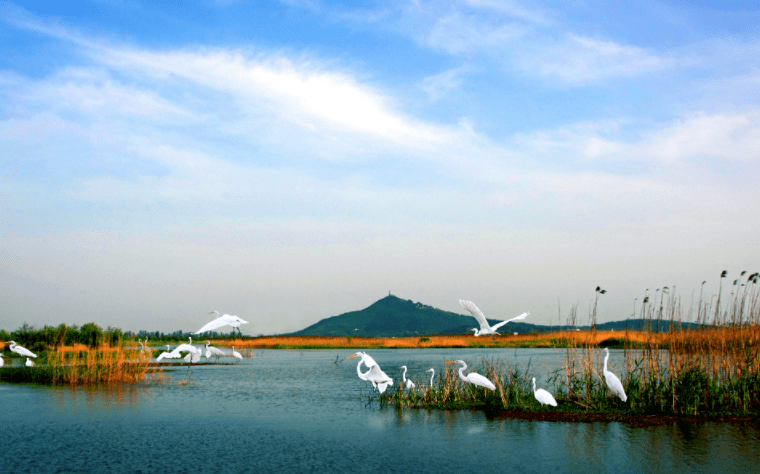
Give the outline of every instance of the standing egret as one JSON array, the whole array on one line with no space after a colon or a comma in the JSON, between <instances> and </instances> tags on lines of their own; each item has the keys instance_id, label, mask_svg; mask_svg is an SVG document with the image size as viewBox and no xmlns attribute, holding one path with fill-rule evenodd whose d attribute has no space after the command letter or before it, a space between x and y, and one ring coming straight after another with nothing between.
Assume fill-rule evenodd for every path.
<instances>
[{"instance_id":1,"label":"standing egret","mask_svg":"<svg viewBox=\"0 0 760 474\"><path fill-rule=\"evenodd\" d=\"M407 390L415 387L415 384L410 380L406 379L405 375L407 371L407 367L405 366L398 367L404 369L402 376L403 381L406 385Z\"/></svg>"},{"instance_id":2,"label":"standing egret","mask_svg":"<svg viewBox=\"0 0 760 474\"><path fill-rule=\"evenodd\" d=\"M542 405L550 405L556 407L557 403L553 396L547 391L543 389L536 389L536 380L534 376L532 380L534 396Z\"/></svg>"},{"instance_id":3,"label":"standing egret","mask_svg":"<svg viewBox=\"0 0 760 474\"><path fill-rule=\"evenodd\" d=\"M482 335L490 335L495 341L494 335L499 335L497 329L511 321L520 320L524 319L531 313L525 312L518 316L501 322L493 326L490 326L480 309L473 303L467 300L459 300L460 304L477 320L480 325L480 331L476 328L471 329L476 337Z\"/></svg>"},{"instance_id":4,"label":"standing egret","mask_svg":"<svg viewBox=\"0 0 760 474\"><path fill-rule=\"evenodd\" d=\"M211 344L209 340L207 340L206 343L206 358L208 359L210 355L218 357L217 358L217 363L218 361L219 356L223 356L227 355L224 352L217 348L210 345Z\"/></svg>"},{"instance_id":5,"label":"standing egret","mask_svg":"<svg viewBox=\"0 0 760 474\"><path fill-rule=\"evenodd\" d=\"M430 387L431 388L433 387L433 383L434 375L435 375L434 368L431 368L425 372L431 372Z\"/></svg>"},{"instance_id":6,"label":"standing egret","mask_svg":"<svg viewBox=\"0 0 760 474\"><path fill-rule=\"evenodd\" d=\"M360 377L364 380L370 381L379 391L382 395L386 389L388 385L393 386L393 380L384 373L376 362L369 356L362 352L358 352L348 358L348 360L358 355L363 358L357 366L357 371ZM367 365L369 363L373 364L369 368L370 370L363 374L360 371L359 365L363 362Z\"/></svg>"},{"instance_id":7,"label":"standing egret","mask_svg":"<svg viewBox=\"0 0 760 474\"><path fill-rule=\"evenodd\" d=\"M470 372L466 377L463 372L467 367L466 363L460 359L456 361L448 361L445 363L457 363L462 364L458 371L460 379L466 382L472 383L477 386L481 386L489 389L493 391L496 387L490 380L483 376L474 372Z\"/></svg>"},{"instance_id":8,"label":"standing egret","mask_svg":"<svg viewBox=\"0 0 760 474\"><path fill-rule=\"evenodd\" d=\"M4 360L2 354L0 354L0 367L3 367L4 365Z\"/></svg>"},{"instance_id":9,"label":"standing egret","mask_svg":"<svg viewBox=\"0 0 760 474\"><path fill-rule=\"evenodd\" d=\"M202 355L202 350L196 347L196 351L192 352L188 352L188 353L184 358L184 360L190 364L191 363L197 363L199 362Z\"/></svg>"},{"instance_id":10,"label":"standing egret","mask_svg":"<svg viewBox=\"0 0 760 474\"><path fill-rule=\"evenodd\" d=\"M232 357L233 357L239 360L238 361L243 359L242 355L239 352L235 351L234 346L232 346Z\"/></svg>"},{"instance_id":11,"label":"standing egret","mask_svg":"<svg viewBox=\"0 0 760 474\"><path fill-rule=\"evenodd\" d=\"M31 361L27 356L25 366L27 367L31 367L35 365L33 361Z\"/></svg>"},{"instance_id":12,"label":"standing egret","mask_svg":"<svg viewBox=\"0 0 760 474\"><path fill-rule=\"evenodd\" d=\"M223 326L228 325L232 327L234 333L234 329L237 328L242 338L242 332L240 332L239 326L243 324L247 324L248 322L243 320L237 316L226 314L224 314L203 326L201 329L196 332L196 334L200 334L204 332L213 330ZM207 314L215 314L219 315L219 311L212 311Z\"/></svg>"},{"instance_id":13,"label":"standing egret","mask_svg":"<svg viewBox=\"0 0 760 474\"><path fill-rule=\"evenodd\" d=\"M609 351L607 347L604 350L606 354L604 360L603 373L608 387L612 393L620 398L623 402L627 402L627 397L624 390L623 386L621 382L614 373L608 371L607 366L609 355Z\"/></svg>"},{"instance_id":14,"label":"standing egret","mask_svg":"<svg viewBox=\"0 0 760 474\"><path fill-rule=\"evenodd\" d=\"M358 355L360 356L360 359L357 365L357 374L360 379L363 380L367 381L367 374L369 373L369 369L366 373L362 373L360 368L362 363L366 361L364 361L364 357L365 355L361 352L357 352L356 354L352 355L349 359Z\"/></svg>"},{"instance_id":15,"label":"standing egret","mask_svg":"<svg viewBox=\"0 0 760 474\"><path fill-rule=\"evenodd\" d=\"M24 357L30 357L35 358L38 356L27 349L23 347L18 345L15 341L9 341L11 351L16 353Z\"/></svg>"}]
</instances>

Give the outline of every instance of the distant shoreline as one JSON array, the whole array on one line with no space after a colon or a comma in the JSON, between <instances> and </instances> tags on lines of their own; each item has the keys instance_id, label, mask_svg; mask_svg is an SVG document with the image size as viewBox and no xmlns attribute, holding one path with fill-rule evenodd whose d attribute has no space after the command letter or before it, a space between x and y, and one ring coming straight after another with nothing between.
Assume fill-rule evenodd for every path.
<instances>
[{"instance_id":1,"label":"distant shoreline","mask_svg":"<svg viewBox=\"0 0 760 474\"><path fill-rule=\"evenodd\" d=\"M550 333L497 335L494 340L489 336L476 337L470 334L397 337L320 336L263 336L229 340L214 340L213 344L221 346L234 346L238 349L369 349L456 348L564 348L581 345L612 347L632 347L659 339L662 335L633 331L561 331Z\"/></svg>"}]
</instances>

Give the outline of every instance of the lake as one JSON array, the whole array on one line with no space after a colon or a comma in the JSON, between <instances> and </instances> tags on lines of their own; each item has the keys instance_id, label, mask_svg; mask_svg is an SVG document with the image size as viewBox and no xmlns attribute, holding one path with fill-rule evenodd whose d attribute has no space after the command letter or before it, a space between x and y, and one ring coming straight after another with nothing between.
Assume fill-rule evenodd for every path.
<instances>
[{"instance_id":1,"label":"lake","mask_svg":"<svg viewBox=\"0 0 760 474\"><path fill-rule=\"evenodd\" d=\"M0 470L11 473L110 473L317 472L518 472L522 473L649 472L756 472L760 463L760 431L758 424L680 423L644 428L615 423L560 423L491 418L485 412L382 408L375 402L368 405L359 396L372 393L372 385L356 377L356 359L346 360L353 350L257 350L242 362L216 365L172 369L170 384L123 386L117 389L40 387L0 384ZM461 359L476 367L484 358L528 368L541 381L560 365L565 351L546 349L408 349L400 350L366 350L395 382L400 383L400 365L408 365L407 375L419 383L429 379L428 367L440 374L444 360Z\"/></svg>"}]
</instances>

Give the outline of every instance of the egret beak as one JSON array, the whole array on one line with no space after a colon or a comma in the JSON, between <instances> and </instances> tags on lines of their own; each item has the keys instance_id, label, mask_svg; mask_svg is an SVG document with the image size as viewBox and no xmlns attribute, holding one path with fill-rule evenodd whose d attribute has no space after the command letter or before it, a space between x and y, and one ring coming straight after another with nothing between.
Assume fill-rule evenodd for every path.
<instances>
[{"instance_id":1,"label":"egret beak","mask_svg":"<svg viewBox=\"0 0 760 474\"><path fill-rule=\"evenodd\" d=\"M446 361L448 362L444 362L447 363L457 363L457 361Z\"/></svg>"},{"instance_id":2,"label":"egret beak","mask_svg":"<svg viewBox=\"0 0 760 474\"><path fill-rule=\"evenodd\" d=\"M350 359L356 356L358 354L355 354L351 356L347 359Z\"/></svg>"},{"instance_id":3,"label":"egret beak","mask_svg":"<svg viewBox=\"0 0 760 474\"><path fill-rule=\"evenodd\" d=\"M430 370L426 370L426 372L431 372L432 369L428 369Z\"/></svg>"}]
</instances>

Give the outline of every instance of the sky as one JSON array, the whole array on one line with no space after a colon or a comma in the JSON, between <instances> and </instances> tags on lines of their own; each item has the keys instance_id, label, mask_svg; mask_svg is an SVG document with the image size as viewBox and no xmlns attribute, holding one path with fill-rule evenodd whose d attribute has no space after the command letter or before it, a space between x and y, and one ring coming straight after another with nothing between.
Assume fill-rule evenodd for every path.
<instances>
[{"instance_id":1,"label":"sky","mask_svg":"<svg viewBox=\"0 0 760 474\"><path fill-rule=\"evenodd\" d=\"M311 0L150 2L138 0L95 0L87 2L0 2L0 329L90 322L135 331L194 331L210 320L209 311L238 315L251 323L240 328L249 336L297 331L324 318L366 307L388 294L463 314L458 299L472 299L490 319L507 319L528 310L533 324L565 324L574 304L584 324L599 286L607 291L598 300L598 321L623 320L639 313L644 296L667 286L687 314L700 297L730 292L740 273L760 270L760 2L430 0L336 1Z\"/></svg>"}]
</instances>

